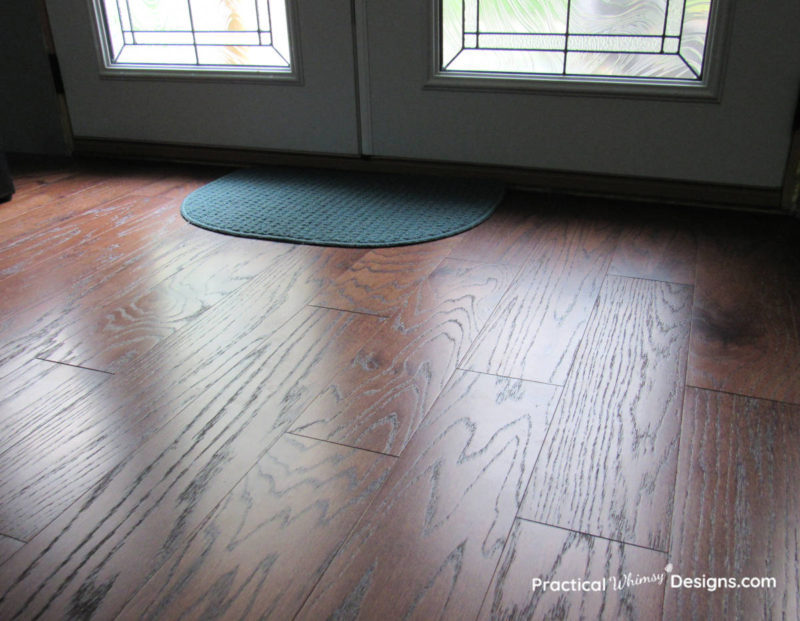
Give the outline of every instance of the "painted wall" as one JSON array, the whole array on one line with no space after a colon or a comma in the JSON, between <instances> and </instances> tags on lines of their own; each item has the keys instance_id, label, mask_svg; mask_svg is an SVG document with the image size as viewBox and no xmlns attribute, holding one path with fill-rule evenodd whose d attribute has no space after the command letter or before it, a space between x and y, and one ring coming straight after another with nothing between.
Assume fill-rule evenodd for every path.
<instances>
[{"instance_id":1,"label":"painted wall","mask_svg":"<svg viewBox=\"0 0 800 621\"><path fill-rule=\"evenodd\" d=\"M45 43L40 26L35 0L0 0L0 143L5 151L10 152L62 155L68 152L59 111L59 104L52 77Z\"/></svg>"}]
</instances>

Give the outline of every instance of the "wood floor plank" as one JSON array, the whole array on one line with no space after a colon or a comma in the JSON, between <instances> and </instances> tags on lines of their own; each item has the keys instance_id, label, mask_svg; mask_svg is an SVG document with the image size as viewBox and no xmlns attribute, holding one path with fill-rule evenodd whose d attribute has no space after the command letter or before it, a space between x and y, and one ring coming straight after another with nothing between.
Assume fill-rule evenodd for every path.
<instances>
[{"instance_id":1,"label":"wood floor plank","mask_svg":"<svg viewBox=\"0 0 800 621\"><path fill-rule=\"evenodd\" d=\"M214 166L202 167L191 166L187 167L171 165L160 170L161 175L158 175L144 183L140 183L131 193L131 195L152 197L163 196L182 200L193 191L230 172L230 168Z\"/></svg>"},{"instance_id":2,"label":"wood floor plank","mask_svg":"<svg viewBox=\"0 0 800 621\"><path fill-rule=\"evenodd\" d=\"M21 440L40 431L47 423L48 415L53 412L68 410L72 405L94 390L110 377L105 374L34 359L30 359L18 364L0 365L0 382L3 388L0 394L0 454Z\"/></svg>"},{"instance_id":3,"label":"wood floor plank","mask_svg":"<svg viewBox=\"0 0 800 621\"><path fill-rule=\"evenodd\" d=\"M17 195L32 192L40 192L48 185L69 177L80 172L74 163L61 162L57 164L36 162L21 162L13 161L9 163Z\"/></svg>"},{"instance_id":4,"label":"wood floor plank","mask_svg":"<svg viewBox=\"0 0 800 621\"><path fill-rule=\"evenodd\" d=\"M550 202L546 197L519 192L509 192L498 207L495 213L485 222L457 236L457 243L449 255L452 258L496 264L522 265L531 253L534 234L539 225L538 213L551 208Z\"/></svg>"},{"instance_id":5,"label":"wood floor plank","mask_svg":"<svg viewBox=\"0 0 800 621\"><path fill-rule=\"evenodd\" d=\"M16 308L0 317L0 329L6 339L0 343L0 364L20 356L41 357L59 346L67 336L96 325L98 309L107 307L124 306L124 300L140 296L185 267L191 265L216 248L221 242L212 238L211 234L187 235L188 227L181 224L172 232L169 220L165 225L164 237L155 236L152 243L134 246L123 258L101 265L80 280L65 283L28 308Z\"/></svg>"},{"instance_id":6,"label":"wood floor plank","mask_svg":"<svg viewBox=\"0 0 800 621\"><path fill-rule=\"evenodd\" d=\"M749 218L737 218L705 232L701 239L698 258L698 269L688 381L690 385L762 398L800 404L800 227L794 222L772 222Z\"/></svg>"},{"instance_id":7,"label":"wood floor plank","mask_svg":"<svg viewBox=\"0 0 800 621\"><path fill-rule=\"evenodd\" d=\"M800 469L800 407L687 387L683 415L680 456L670 558L677 574L685 578L775 578L776 588L669 588L666 593L664 619L692 618L769 619L796 619L800 614L800 539L800 491L797 480Z\"/></svg>"},{"instance_id":8,"label":"wood floor plank","mask_svg":"<svg viewBox=\"0 0 800 621\"><path fill-rule=\"evenodd\" d=\"M337 280L321 292L312 304L322 307L391 316L401 309L417 288L449 253L457 242L453 237L441 240L408 246L375 249L367 253Z\"/></svg>"},{"instance_id":9,"label":"wood floor plank","mask_svg":"<svg viewBox=\"0 0 800 621\"><path fill-rule=\"evenodd\" d=\"M697 234L694 219L687 211L674 209L659 209L655 214L650 206L640 205L640 213L633 214L626 212L622 216L626 225L621 235L609 269L609 274L658 280L683 284L694 285L695 276L697 249Z\"/></svg>"},{"instance_id":10,"label":"wood floor plank","mask_svg":"<svg viewBox=\"0 0 800 621\"><path fill-rule=\"evenodd\" d=\"M356 353L359 343L371 336L380 320L368 316L321 309L307 309L295 314L278 330L267 321L246 333L246 338L224 344L218 341L216 349L208 352L208 364L197 366L191 375L174 374L172 395L185 395L170 407L178 413L135 451L112 464L95 486L14 556L0 576L0 618L113 617L173 553L183 548L202 522L290 425L336 370ZM148 435L141 426L127 429L129 444ZM146 412L153 402L141 405ZM138 414L122 411L119 416Z\"/></svg>"},{"instance_id":11,"label":"wood floor plank","mask_svg":"<svg viewBox=\"0 0 800 621\"><path fill-rule=\"evenodd\" d=\"M534 237L535 247L525 266L471 351L464 368L476 371L561 385L564 381L600 288L617 239L618 228L600 220L556 217L539 225Z\"/></svg>"},{"instance_id":12,"label":"wood floor plank","mask_svg":"<svg viewBox=\"0 0 800 621\"><path fill-rule=\"evenodd\" d=\"M131 174L110 178L105 174L93 174L77 175L47 188L53 191L46 194L37 193L27 197L13 198L9 205L19 215L4 222L0 235L0 241L6 249L21 245L28 246L47 234L58 235L64 228L65 224L74 224L82 229L90 227L90 221L104 214L103 205L120 199L136 191L143 192L148 185L161 189L165 183L169 188L177 182L171 177L165 179L164 172L152 170L142 174ZM81 191L71 191L63 197L58 197L59 184L68 182L72 190L85 186Z\"/></svg>"},{"instance_id":13,"label":"wood floor plank","mask_svg":"<svg viewBox=\"0 0 800 621\"><path fill-rule=\"evenodd\" d=\"M12 538L0 535L0 566L7 560L18 550L24 545L24 542L19 541Z\"/></svg>"},{"instance_id":14,"label":"wood floor plank","mask_svg":"<svg viewBox=\"0 0 800 621\"><path fill-rule=\"evenodd\" d=\"M226 171L182 165L99 162L15 167L19 192L0 208L0 366L0 563L0 619L151 618L275 617L316 620L332 614L347 618L658 618L663 594L643 585L584 597L531 591L532 577L588 577L657 572L667 559L682 576L777 576L776 589L667 589L664 619L797 617L800 546L797 539L798 406L792 402L799 376L798 223L728 213L690 212L659 205L646 212L616 202L512 192L487 223L449 239L409 247L368 251L284 245L221 236L184 223L178 209L187 193ZM684 388L688 348L695 382L717 389L776 398L777 402ZM116 371L114 376L34 359L41 354ZM537 382L483 374L517 372ZM473 371L459 370L483 347ZM687 346L690 311L694 334Z\"/></svg>"},{"instance_id":15,"label":"wood floor plank","mask_svg":"<svg viewBox=\"0 0 800 621\"><path fill-rule=\"evenodd\" d=\"M363 347L353 364L334 378L330 386L309 407L297 422L294 431L304 435L394 455L399 455L443 388L509 285L515 271L512 267L446 259L422 284L406 306L391 321L387 321L373 339Z\"/></svg>"},{"instance_id":16,"label":"wood floor plank","mask_svg":"<svg viewBox=\"0 0 800 621\"><path fill-rule=\"evenodd\" d=\"M274 269L252 280L200 318L173 334L136 361L124 374L116 376L67 409L33 413L48 421L39 432L0 455L0 472L13 472L14 476L0 482L0 531L26 539L46 525L126 456L179 412L211 398L208 392L227 375L236 376L236 365L250 366L247 355L255 356L282 326L298 314L319 289L336 277L344 269L335 260L339 251L296 246ZM357 350L371 334L352 346ZM349 363L348 359L339 362L336 370ZM308 400L324 389L322 385Z\"/></svg>"},{"instance_id":17,"label":"wood floor plank","mask_svg":"<svg viewBox=\"0 0 800 621\"><path fill-rule=\"evenodd\" d=\"M63 202L68 198L97 185L107 182L107 176L102 174L78 173L66 177L35 191L17 191L8 202L4 203L0 209L0 220L3 224L2 239L6 240L30 230L26 225L28 219L34 209L45 208L52 219L59 217L59 211L52 209L52 205ZM8 228L14 226L13 232Z\"/></svg>"},{"instance_id":18,"label":"wood floor plank","mask_svg":"<svg viewBox=\"0 0 800 621\"><path fill-rule=\"evenodd\" d=\"M218 243L199 255L190 255L190 263L179 264L175 261L170 262L174 272L159 280L163 273L157 272L147 286L134 288L126 287L123 295L104 296L103 303L89 307L82 303L79 312L80 320L51 339L51 345L40 352L40 356L47 359L112 372L117 372L183 326L196 319L215 304L261 273L274 268L273 263L283 260L290 246L257 240L237 240L233 243Z\"/></svg>"},{"instance_id":19,"label":"wood floor plank","mask_svg":"<svg viewBox=\"0 0 800 621\"><path fill-rule=\"evenodd\" d=\"M51 207L56 210L63 207L68 215L64 220L56 222L53 226L37 229L38 224L32 214L27 216L23 222L25 229L23 233L5 241L0 259L0 276L4 278L36 265L36 261L48 260L54 255L92 236L101 233L106 226L112 226L115 222L119 225L134 208L134 201L124 199L121 195L129 193L138 183L130 183L123 192L113 184L95 189L86 190L86 196L78 196ZM75 208L73 214L63 203L75 203Z\"/></svg>"},{"instance_id":20,"label":"wood floor plank","mask_svg":"<svg viewBox=\"0 0 800 621\"><path fill-rule=\"evenodd\" d=\"M118 372L183 325L198 318L209 308L261 273L275 273L276 264L288 259L289 267L295 263L290 256L292 245L222 236L184 225L173 235L130 256L122 263L115 263L91 274L62 295L47 300L21 315L16 314L0 324L9 337L7 344L0 344L0 361L24 351L43 358L114 372ZM328 255L321 277L349 267L365 251L358 249L338 249ZM313 286L313 279L309 279L304 286Z\"/></svg>"},{"instance_id":21,"label":"wood floor plank","mask_svg":"<svg viewBox=\"0 0 800 621\"><path fill-rule=\"evenodd\" d=\"M532 619L656 619L661 617L665 582L669 579L666 570L667 554L517 519L478 618L520 621ZM539 580L535 591L532 586L535 579Z\"/></svg>"},{"instance_id":22,"label":"wood floor plank","mask_svg":"<svg viewBox=\"0 0 800 621\"><path fill-rule=\"evenodd\" d=\"M24 309L52 295L57 295L95 271L111 264L123 261L142 246L152 244L173 225L179 223L180 217L174 199L158 197L150 198L132 196L113 201L99 208L95 222L74 219L57 231L53 230L25 243L23 248L8 248L2 255L10 260L0 260L5 266L1 271L0 285L6 295L0 301L0 313L5 314L11 311ZM30 276L36 272L36 279Z\"/></svg>"},{"instance_id":23,"label":"wood floor plank","mask_svg":"<svg viewBox=\"0 0 800 621\"><path fill-rule=\"evenodd\" d=\"M201 174L199 179L171 178L142 186L132 185L127 196L91 209L87 212L66 219L49 234L45 231L38 231L7 248L0 255L7 265L6 276L0 283L7 295L0 303L0 313L7 316L12 309L16 313L49 297L64 297L86 289L86 279L96 282L101 279L117 265L126 265L144 255L163 252L161 246L186 236L188 231L198 240L215 237L212 233L187 225L179 213L181 197L205 182ZM38 270L36 279L29 275L33 270Z\"/></svg>"},{"instance_id":24,"label":"wood floor plank","mask_svg":"<svg viewBox=\"0 0 800 621\"><path fill-rule=\"evenodd\" d=\"M14 274L32 261L53 255L72 246L85 244L109 229L123 225L141 214L146 214L149 201L143 199L160 197L174 200L176 210L180 205L180 200L192 190L208 182L209 172L192 175L164 177L164 173L150 171L145 175L130 174L119 178L100 177L103 181L93 185L87 181L96 177L89 175L75 177L82 183L88 183L86 188L63 199L47 203L39 209L32 209L22 204L20 217L4 223L0 237L4 249L0 257L0 275ZM144 209L136 209L137 203L142 203Z\"/></svg>"},{"instance_id":25,"label":"wood floor plank","mask_svg":"<svg viewBox=\"0 0 800 621\"><path fill-rule=\"evenodd\" d=\"M207 168L167 166L158 167L106 165L84 166L53 182L40 186L37 191L18 191L0 210L0 222L4 223L0 235L0 241L5 243L27 232L45 230L100 204L135 192L138 196L172 195L184 188L188 191L206 183L223 174L223 169L212 167Z\"/></svg>"},{"instance_id":26,"label":"wood floor plank","mask_svg":"<svg viewBox=\"0 0 800 621\"><path fill-rule=\"evenodd\" d=\"M514 515L545 432L548 414L556 402L558 387L459 371L412 439L378 495L307 601L298 619L342 618L355 619L407 618L422 619L475 619L514 520Z\"/></svg>"},{"instance_id":27,"label":"wood floor plank","mask_svg":"<svg viewBox=\"0 0 800 621\"><path fill-rule=\"evenodd\" d=\"M672 496L676 472L681 410L690 325L692 290L688 286L610 276L604 285L586 335L577 354L545 444L534 469L520 516L531 520L659 550L668 550Z\"/></svg>"},{"instance_id":28,"label":"wood floor plank","mask_svg":"<svg viewBox=\"0 0 800 621\"><path fill-rule=\"evenodd\" d=\"M0 363L18 355L43 356L61 345L63 338L96 324L99 309L125 307L128 301L141 296L188 265L192 265L224 243L225 237L187 224L178 216L179 201L193 189L203 184L212 172L204 170L178 178L178 185L168 181L160 185L160 198L173 201L174 211L158 221L159 228L150 235L115 247L117 252L110 261L94 263L89 271L76 280L82 274L70 274L68 278L48 278L49 285L43 295L31 294L34 298L41 297L32 307L22 309L22 304L31 300L23 298L17 306L12 302L13 311L0 316L0 327L6 340L0 343ZM41 273L30 280L38 283L41 279ZM138 195L142 190L133 189ZM153 189L153 183L145 189ZM155 207L161 203L151 202Z\"/></svg>"},{"instance_id":29,"label":"wood floor plank","mask_svg":"<svg viewBox=\"0 0 800 621\"><path fill-rule=\"evenodd\" d=\"M292 619L387 476L395 460L384 456L285 434L224 500L197 534L164 565L126 607L118 619L239 618Z\"/></svg>"}]
</instances>

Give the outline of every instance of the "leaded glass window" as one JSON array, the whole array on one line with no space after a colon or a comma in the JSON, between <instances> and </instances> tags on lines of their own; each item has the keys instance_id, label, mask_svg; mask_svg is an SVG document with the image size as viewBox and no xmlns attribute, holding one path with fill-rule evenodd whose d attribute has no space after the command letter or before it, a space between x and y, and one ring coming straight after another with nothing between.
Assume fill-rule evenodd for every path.
<instances>
[{"instance_id":1,"label":"leaded glass window","mask_svg":"<svg viewBox=\"0 0 800 621\"><path fill-rule=\"evenodd\" d=\"M441 70L445 72L612 77L617 78L656 78L700 81L703 77L705 51L712 0L441 0Z\"/></svg>"},{"instance_id":2,"label":"leaded glass window","mask_svg":"<svg viewBox=\"0 0 800 621\"><path fill-rule=\"evenodd\" d=\"M103 13L109 65L117 67L148 67L166 69L215 69L278 72L287 72L291 70L287 9L285 0L98 0Z\"/></svg>"}]
</instances>

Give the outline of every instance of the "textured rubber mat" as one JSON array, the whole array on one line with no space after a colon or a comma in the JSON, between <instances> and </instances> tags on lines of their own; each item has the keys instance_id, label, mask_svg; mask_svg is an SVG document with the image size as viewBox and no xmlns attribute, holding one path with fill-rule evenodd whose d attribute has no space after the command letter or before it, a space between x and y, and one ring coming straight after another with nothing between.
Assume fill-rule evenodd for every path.
<instances>
[{"instance_id":1,"label":"textured rubber mat","mask_svg":"<svg viewBox=\"0 0 800 621\"><path fill-rule=\"evenodd\" d=\"M410 244L444 238L474 227L490 216L504 194L504 186L498 182L466 179L289 168L261 168L239 170L196 190L184 200L181 211L185 219L195 225L215 231L240 236L322 245L364 247L381 247Z\"/></svg>"}]
</instances>

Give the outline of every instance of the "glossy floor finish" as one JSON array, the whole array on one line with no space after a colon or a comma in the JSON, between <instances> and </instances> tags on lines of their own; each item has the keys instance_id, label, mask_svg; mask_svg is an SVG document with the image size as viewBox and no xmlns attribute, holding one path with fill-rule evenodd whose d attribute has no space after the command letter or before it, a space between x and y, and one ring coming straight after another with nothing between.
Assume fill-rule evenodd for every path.
<instances>
[{"instance_id":1,"label":"glossy floor finish","mask_svg":"<svg viewBox=\"0 0 800 621\"><path fill-rule=\"evenodd\" d=\"M512 192L489 222L458 236L420 245L371 250L300 246L217 235L185 224L178 211L184 195L226 171L204 167L87 162L56 166L27 162L14 168L17 194L0 212L0 619L328 619L796 618L800 612L800 238L797 222L779 218ZM775 578L770 588L720 588L711 578ZM697 580L699 587L675 586L676 578Z\"/></svg>"}]
</instances>

